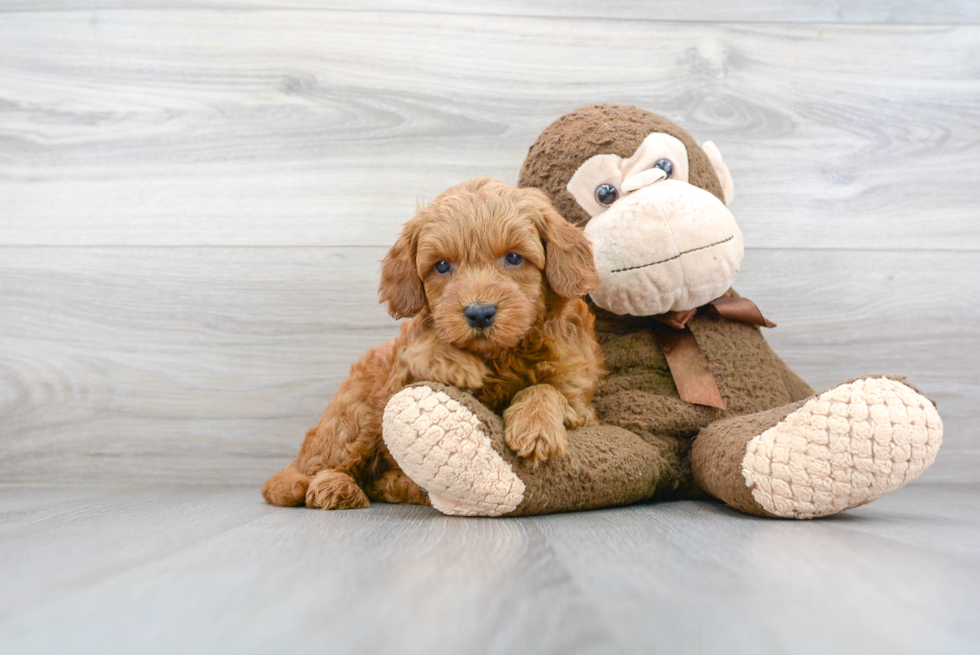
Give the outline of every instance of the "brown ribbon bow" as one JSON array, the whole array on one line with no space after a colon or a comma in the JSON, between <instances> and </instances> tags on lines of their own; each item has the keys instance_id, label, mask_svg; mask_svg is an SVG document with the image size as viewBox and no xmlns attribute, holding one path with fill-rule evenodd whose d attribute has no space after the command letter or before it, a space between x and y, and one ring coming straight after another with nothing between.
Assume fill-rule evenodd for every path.
<instances>
[{"instance_id":1,"label":"brown ribbon bow","mask_svg":"<svg viewBox=\"0 0 980 655\"><path fill-rule=\"evenodd\" d=\"M746 298L734 297L728 293L700 308L679 312L669 312L653 317L672 330L655 330L655 337L666 359L681 399L685 402L726 409L726 404L722 398L705 356L688 324L698 311L704 310L723 318L761 327L776 328L776 324L766 319L754 302Z\"/></svg>"}]
</instances>

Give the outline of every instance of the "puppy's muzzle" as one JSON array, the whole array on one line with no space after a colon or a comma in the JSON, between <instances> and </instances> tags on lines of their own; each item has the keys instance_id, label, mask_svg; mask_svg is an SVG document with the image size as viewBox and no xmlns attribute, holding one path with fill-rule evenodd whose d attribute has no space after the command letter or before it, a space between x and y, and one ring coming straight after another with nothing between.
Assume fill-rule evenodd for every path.
<instances>
[{"instance_id":1,"label":"puppy's muzzle","mask_svg":"<svg viewBox=\"0 0 980 655\"><path fill-rule=\"evenodd\" d=\"M485 329L491 325L497 312L496 306L492 304L470 303L464 310L464 314L469 324L476 329Z\"/></svg>"}]
</instances>

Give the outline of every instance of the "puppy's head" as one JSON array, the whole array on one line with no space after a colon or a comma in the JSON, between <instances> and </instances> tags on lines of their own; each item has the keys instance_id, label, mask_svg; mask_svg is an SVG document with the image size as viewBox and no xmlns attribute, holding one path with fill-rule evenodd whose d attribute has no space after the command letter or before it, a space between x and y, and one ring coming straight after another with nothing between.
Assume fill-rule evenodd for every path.
<instances>
[{"instance_id":1,"label":"puppy's head","mask_svg":"<svg viewBox=\"0 0 980 655\"><path fill-rule=\"evenodd\" d=\"M407 223L399 239L383 260L380 287L381 301L388 304L389 313L396 318L410 317L428 309L440 339L481 356L493 356L517 344L530 329L544 318L555 295L566 298L580 297L599 285L590 247L581 230L568 223L556 212L544 194L534 189L516 189L487 177L479 177L446 190Z\"/></svg>"}]
</instances>

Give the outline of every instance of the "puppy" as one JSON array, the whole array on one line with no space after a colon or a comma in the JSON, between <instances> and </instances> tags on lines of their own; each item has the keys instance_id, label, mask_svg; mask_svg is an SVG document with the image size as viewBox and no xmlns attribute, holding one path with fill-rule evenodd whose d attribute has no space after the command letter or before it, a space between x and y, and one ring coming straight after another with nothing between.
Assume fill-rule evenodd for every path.
<instances>
[{"instance_id":1,"label":"puppy","mask_svg":"<svg viewBox=\"0 0 980 655\"><path fill-rule=\"evenodd\" d=\"M273 505L334 509L367 507L370 499L399 503L428 504L427 495L398 468L381 439L383 410L391 396L415 381L437 381L470 391L487 406L503 414L506 443L519 455L535 463L567 452L566 428L596 424L595 413L590 404L602 371L601 353L593 335L593 317L581 297L599 284L591 250L581 230L562 219L541 191L515 188L483 176L460 184L442 193L411 220L382 262L380 296L394 318L410 317L394 340L371 349L354 365L315 428L309 430L296 460L265 483L263 497Z\"/></svg>"}]
</instances>

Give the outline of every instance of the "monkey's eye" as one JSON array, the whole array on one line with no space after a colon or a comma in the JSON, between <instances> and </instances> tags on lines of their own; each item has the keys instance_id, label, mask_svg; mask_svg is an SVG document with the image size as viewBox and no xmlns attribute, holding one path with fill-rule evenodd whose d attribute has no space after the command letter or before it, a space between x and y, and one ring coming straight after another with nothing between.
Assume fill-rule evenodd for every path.
<instances>
[{"instance_id":1,"label":"monkey's eye","mask_svg":"<svg viewBox=\"0 0 980 655\"><path fill-rule=\"evenodd\" d=\"M434 270L441 275L445 275L451 271L451 265L444 260L439 260L434 266Z\"/></svg>"},{"instance_id":2,"label":"monkey's eye","mask_svg":"<svg viewBox=\"0 0 980 655\"><path fill-rule=\"evenodd\" d=\"M509 252L505 257L505 262L507 266L514 267L519 266L524 260L523 256L520 255L515 252Z\"/></svg>"},{"instance_id":3,"label":"monkey's eye","mask_svg":"<svg viewBox=\"0 0 980 655\"><path fill-rule=\"evenodd\" d=\"M619 197L619 192L612 184L605 183L598 186L595 191L595 199L600 204L607 207L614 203Z\"/></svg>"},{"instance_id":4,"label":"monkey's eye","mask_svg":"<svg viewBox=\"0 0 980 655\"><path fill-rule=\"evenodd\" d=\"M660 159L654 164L653 168L659 168L665 172L666 178L670 178L672 174L673 170L673 163L668 159Z\"/></svg>"}]
</instances>

